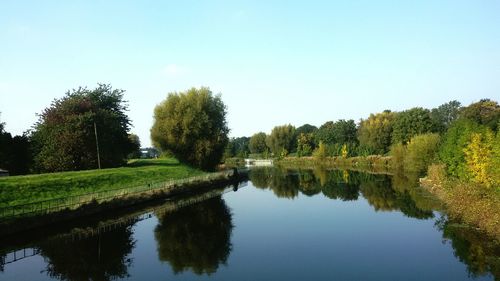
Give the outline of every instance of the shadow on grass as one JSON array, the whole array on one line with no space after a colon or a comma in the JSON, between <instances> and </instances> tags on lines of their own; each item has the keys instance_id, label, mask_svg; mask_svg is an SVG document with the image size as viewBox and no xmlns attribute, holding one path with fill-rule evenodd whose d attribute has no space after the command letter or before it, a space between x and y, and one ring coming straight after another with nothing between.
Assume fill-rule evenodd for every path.
<instances>
[{"instance_id":1,"label":"shadow on grass","mask_svg":"<svg viewBox=\"0 0 500 281\"><path fill-rule=\"evenodd\" d=\"M134 161L127 164L127 167L138 167L157 166L167 166L172 167L181 165L180 163L175 161L169 160L136 160L138 161Z\"/></svg>"}]
</instances>

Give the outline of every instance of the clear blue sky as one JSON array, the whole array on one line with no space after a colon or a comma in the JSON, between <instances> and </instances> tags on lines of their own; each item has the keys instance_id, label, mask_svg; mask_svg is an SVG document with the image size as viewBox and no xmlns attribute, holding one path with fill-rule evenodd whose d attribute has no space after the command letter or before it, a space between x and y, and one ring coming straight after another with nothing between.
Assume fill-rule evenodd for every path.
<instances>
[{"instance_id":1,"label":"clear blue sky","mask_svg":"<svg viewBox=\"0 0 500 281\"><path fill-rule=\"evenodd\" d=\"M298 126L308 123L318 126L328 120L347 119L358 120L385 109L401 110L417 106L432 108L455 98L465 105L485 97L500 100L500 1L465 0L391 1L80 1L43 1L1 0L0 8L0 119L11 133L21 134L37 120L36 115L54 99L62 97L67 90L81 86L95 87L99 81L125 90L135 131L145 146L150 144L149 136L154 106L165 98L168 92L185 90L193 86L208 86L216 93L220 93L228 108L228 120L232 136L248 136L259 131L270 132L273 126L288 123Z\"/></svg>"}]
</instances>

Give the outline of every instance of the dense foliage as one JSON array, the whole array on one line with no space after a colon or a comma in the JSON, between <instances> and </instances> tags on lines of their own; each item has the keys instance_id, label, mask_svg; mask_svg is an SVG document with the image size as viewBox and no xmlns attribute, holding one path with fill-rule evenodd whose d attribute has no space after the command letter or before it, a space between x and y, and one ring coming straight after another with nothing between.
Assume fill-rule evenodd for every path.
<instances>
[{"instance_id":1,"label":"dense foliage","mask_svg":"<svg viewBox=\"0 0 500 281\"><path fill-rule=\"evenodd\" d=\"M384 154L388 152L392 141L393 124L395 119L395 113L388 110L381 113L372 114L365 120L361 120L358 129L358 136L360 145L365 146L373 152L377 154Z\"/></svg>"},{"instance_id":2,"label":"dense foliage","mask_svg":"<svg viewBox=\"0 0 500 281\"><path fill-rule=\"evenodd\" d=\"M397 114L393 124L392 141L394 143L401 143L405 144L413 137L417 135L432 132L433 128L433 123L430 116L430 110L418 107L407 110L403 111Z\"/></svg>"},{"instance_id":3,"label":"dense foliage","mask_svg":"<svg viewBox=\"0 0 500 281\"><path fill-rule=\"evenodd\" d=\"M184 92L176 93L169 93L167 98L154 109L154 123L151 129L151 138L155 146L164 150L170 151L181 161L202 169L209 170L214 169L219 163L222 157L228 141L228 136L229 129L226 122L226 107L223 102L220 95L215 95L207 88L203 87L199 89L192 88Z\"/></svg>"},{"instance_id":4,"label":"dense foliage","mask_svg":"<svg viewBox=\"0 0 500 281\"><path fill-rule=\"evenodd\" d=\"M249 149L251 153L258 154L263 153L268 149L266 143L267 136L265 132L260 132L253 135L252 136L249 141Z\"/></svg>"},{"instance_id":5,"label":"dense foliage","mask_svg":"<svg viewBox=\"0 0 500 281\"><path fill-rule=\"evenodd\" d=\"M39 171L48 172L93 169L98 167L97 144L99 149L101 167L116 167L124 164L128 154L134 150L134 144L130 141L128 133L131 121L125 113L127 105L123 98L123 90L112 89L110 85L100 84L97 88L90 90L86 88L81 88L67 92L63 98L54 100L51 105L39 115L39 119L33 129L32 138L35 154L35 169Z\"/></svg>"},{"instance_id":6,"label":"dense foliage","mask_svg":"<svg viewBox=\"0 0 500 281\"><path fill-rule=\"evenodd\" d=\"M30 141L27 135L17 136L12 137L10 133L3 131L3 127L0 123L0 169L4 169L8 171L10 175L15 175L26 174L29 172L32 162L32 158L30 145Z\"/></svg>"},{"instance_id":7,"label":"dense foliage","mask_svg":"<svg viewBox=\"0 0 500 281\"><path fill-rule=\"evenodd\" d=\"M296 148L296 144L294 143L295 137L295 128L291 125L283 125L274 127L270 135L267 137L266 142L267 146L270 148L271 152L277 155L287 154Z\"/></svg>"}]
</instances>

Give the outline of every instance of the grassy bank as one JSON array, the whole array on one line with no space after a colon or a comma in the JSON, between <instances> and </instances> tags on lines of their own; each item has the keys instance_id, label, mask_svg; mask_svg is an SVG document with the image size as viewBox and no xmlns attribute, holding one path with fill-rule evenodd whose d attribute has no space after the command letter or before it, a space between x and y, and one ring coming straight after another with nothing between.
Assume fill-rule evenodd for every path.
<instances>
[{"instance_id":1,"label":"grassy bank","mask_svg":"<svg viewBox=\"0 0 500 281\"><path fill-rule=\"evenodd\" d=\"M446 176L442 165L430 165L429 172L427 177L421 180L421 185L435 195L445 203L448 215L480 229L500 241L500 190L497 188L486 188L482 185L470 182L466 182L456 179L452 179Z\"/></svg>"},{"instance_id":2,"label":"grassy bank","mask_svg":"<svg viewBox=\"0 0 500 281\"><path fill-rule=\"evenodd\" d=\"M347 158L337 157L327 157L320 159L312 157L288 157L275 161L276 164L286 168L311 168L320 167L336 169L343 169L369 171L376 173L390 173L391 169L391 157L387 156L371 155L372 156L360 157L351 157Z\"/></svg>"},{"instance_id":3,"label":"grassy bank","mask_svg":"<svg viewBox=\"0 0 500 281\"><path fill-rule=\"evenodd\" d=\"M52 199L120 188L124 188L165 181L185 178L193 176L202 175L203 172L179 163L176 159L170 158L166 159L134 160L128 163L125 167L109 169L43 174L0 178L0 207L22 204Z\"/></svg>"}]
</instances>

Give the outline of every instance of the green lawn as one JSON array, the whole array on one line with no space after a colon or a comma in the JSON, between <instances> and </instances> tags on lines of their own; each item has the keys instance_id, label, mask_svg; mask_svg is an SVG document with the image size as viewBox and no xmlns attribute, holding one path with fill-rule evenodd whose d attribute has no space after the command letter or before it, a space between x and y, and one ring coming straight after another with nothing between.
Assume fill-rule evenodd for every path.
<instances>
[{"instance_id":1,"label":"green lawn","mask_svg":"<svg viewBox=\"0 0 500 281\"><path fill-rule=\"evenodd\" d=\"M22 204L45 200L114 189L139 186L145 184L185 178L204 174L204 172L179 163L176 159L170 158L168 159L157 159L131 160L126 167L108 169L71 172L52 173L22 176L16 176L0 178L0 207Z\"/></svg>"}]
</instances>

